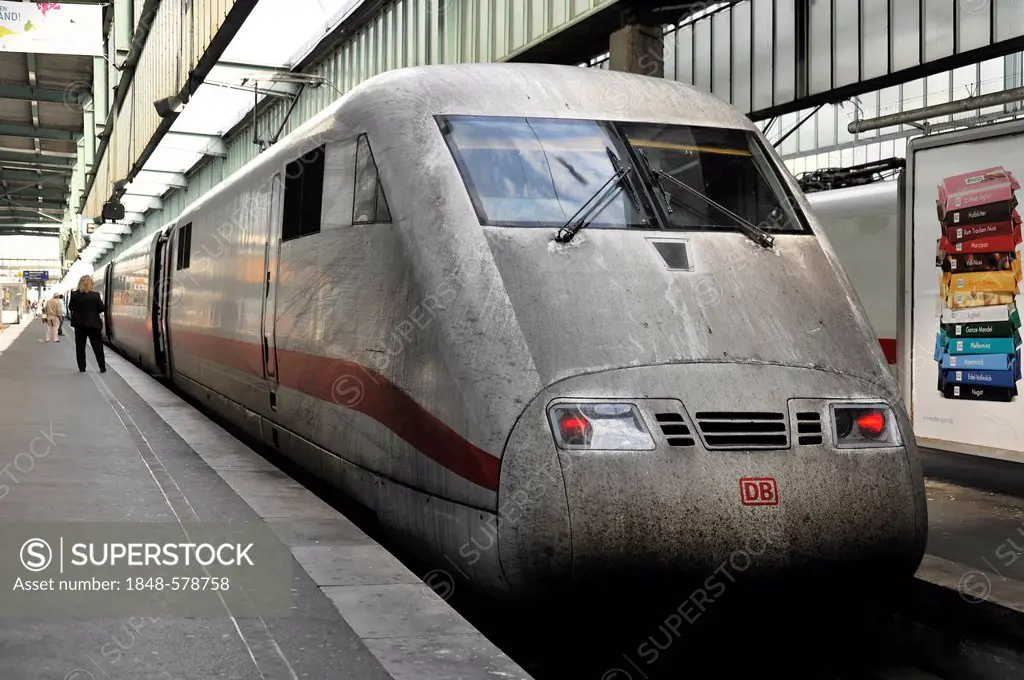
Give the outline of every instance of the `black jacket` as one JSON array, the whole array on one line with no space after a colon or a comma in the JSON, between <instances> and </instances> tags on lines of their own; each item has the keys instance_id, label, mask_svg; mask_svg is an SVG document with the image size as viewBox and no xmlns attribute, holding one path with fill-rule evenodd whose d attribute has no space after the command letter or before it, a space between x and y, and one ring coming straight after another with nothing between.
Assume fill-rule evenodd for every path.
<instances>
[{"instance_id":1,"label":"black jacket","mask_svg":"<svg viewBox=\"0 0 1024 680\"><path fill-rule=\"evenodd\" d=\"M87 329L103 329L103 324L100 314L106 311L103 301L98 292L94 291L83 293L72 290L68 304L68 309L73 327Z\"/></svg>"}]
</instances>

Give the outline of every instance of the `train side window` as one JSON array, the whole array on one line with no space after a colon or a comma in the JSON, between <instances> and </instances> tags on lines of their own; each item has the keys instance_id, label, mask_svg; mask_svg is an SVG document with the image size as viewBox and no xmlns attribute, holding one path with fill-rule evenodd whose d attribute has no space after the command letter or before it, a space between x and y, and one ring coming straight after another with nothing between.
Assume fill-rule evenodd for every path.
<instances>
[{"instance_id":1,"label":"train side window","mask_svg":"<svg viewBox=\"0 0 1024 680\"><path fill-rule=\"evenodd\" d=\"M369 143L367 133L358 136L356 159L355 182L352 224L363 224L386 223L391 222L391 216L378 171Z\"/></svg>"},{"instance_id":2,"label":"train side window","mask_svg":"<svg viewBox=\"0 0 1024 680\"><path fill-rule=\"evenodd\" d=\"M179 229L178 234L177 260L176 267L177 270L188 269L190 265L191 237L192 224L190 223Z\"/></svg>"},{"instance_id":3,"label":"train side window","mask_svg":"<svg viewBox=\"0 0 1024 680\"><path fill-rule=\"evenodd\" d=\"M285 172L284 205L282 231L282 240L288 240L320 232L324 182L325 160L325 146L321 145L298 159L287 164Z\"/></svg>"}]
</instances>

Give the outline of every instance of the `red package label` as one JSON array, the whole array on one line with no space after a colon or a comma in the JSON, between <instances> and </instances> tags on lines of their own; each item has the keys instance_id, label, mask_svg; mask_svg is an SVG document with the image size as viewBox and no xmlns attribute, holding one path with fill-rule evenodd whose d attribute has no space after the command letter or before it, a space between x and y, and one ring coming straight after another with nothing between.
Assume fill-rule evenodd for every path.
<instances>
[{"instance_id":1,"label":"red package label","mask_svg":"<svg viewBox=\"0 0 1024 680\"><path fill-rule=\"evenodd\" d=\"M946 212L979 206L992 203L1007 202L1013 199L1014 193L1020 186L1013 174L1002 167L992 167L986 169L945 178L939 189L939 194L942 205Z\"/></svg>"},{"instance_id":2,"label":"red package label","mask_svg":"<svg viewBox=\"0 0 1024 680\"><path fill-rule=\"evenodd\" d=\"M1013 234L1007 235L973 239L954 244L949 243L948 239L943 239L940 248L946 254L981 253L1014 251L1017 245L1021 243L1020 230L1015 230Z\"/></svg>"},{"instance_id":3,"label":"red package label","mask_svg":"<svg viewBox=\"0 0 1024 680\"><path fill-rule=\"evenodd\" d=\"M1016 256L1016 252L994 252L990 253L950 254L944 260L940 259L943 272L962 272L997 271L1011 270Z\"/></svg>"},{"instance_id":4,"label":"red package label","mask_svg":"<svg viewBox=\"0 0 1024 680\"><path fill-rule=\"evenodd\" d=\"M968 208L962 208L943 212L941 206L937 206L939 210L939 218L945 227L1002 222L1012 220L1017 206L1017 200L1014 196L1010 200L980 205Z\"/></svg>"},{"instance_id":5,"label":"red package label","mask_svg":"<svg viewBox=\"0 0 1024 680\"><path fill-rule=\"evenodd\" d=\"M985 223L948 227L946 231L946 237L949 242L954 244L973 239L1012 235L1019 224L1010 219L1002 222Z\"/></svg>"}]
</instances>

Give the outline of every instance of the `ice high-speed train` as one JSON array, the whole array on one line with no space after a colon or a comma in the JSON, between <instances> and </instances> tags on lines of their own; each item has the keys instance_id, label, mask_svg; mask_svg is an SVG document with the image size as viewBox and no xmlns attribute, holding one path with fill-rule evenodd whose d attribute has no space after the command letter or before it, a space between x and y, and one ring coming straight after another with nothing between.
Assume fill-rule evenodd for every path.
<instances>
[{"instance_id":1,"label":"ice high-speed train","mask_svg":"<svg viewBox=\"0 0 1024 680\"><path fill-rule=\"evenodd\" d=\"M164 229L120 255L101 274L109 311L108 341L127 357L175 384L376 513L380 521L429 558L494 593L542 593L612 577L618 585L659 576L704 578L738 551L750 550L743 577L772 577L797 568L858 565L911 575L922 559L927 531L924 487L911 427L863 308L794 180L746 116L716 98L672 81L599 70L545 65L477 64L398 69L365 82L208 193Z\"/></svg>"}]
</instances>

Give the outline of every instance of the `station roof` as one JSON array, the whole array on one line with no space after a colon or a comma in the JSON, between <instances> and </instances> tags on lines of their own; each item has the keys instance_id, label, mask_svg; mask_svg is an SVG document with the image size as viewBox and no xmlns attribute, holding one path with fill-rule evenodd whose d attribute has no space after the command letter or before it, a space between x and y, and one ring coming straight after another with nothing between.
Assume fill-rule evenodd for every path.
<instances>
[{"instance_id":1,"label":"station roof","mask_svg":"<svg viewBox=\"0 0 1024 680\"><path fill-rule=\"evenodd\" d=\"M93 63L92 57L82 56L0 52L0 233L18 229L18 225L37 222L59 225L68 206L71 175L76 158L77 138L83 133L83 114L79 96L89 92L82 87L88 82L91 91Z\"/></svg>"},{"instance_id":2,"label":"station roof","mask_svg":"<svg viewBox=\"0 0 1024 680\"><path fill-rule=\"evenodd\" d=\"M187 173L208 156L225 156L226 148L223 138L268 97L294 98L309 79L293 71L318 43L360 6L364 0L260 0L233 38L217 63L192 95L141 170L120 199L127 214L142 214L153 205L153 198L161 196L173 188L181 188Z\"/></svg>"}]
</instances>

